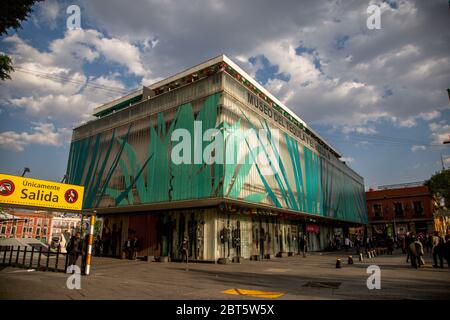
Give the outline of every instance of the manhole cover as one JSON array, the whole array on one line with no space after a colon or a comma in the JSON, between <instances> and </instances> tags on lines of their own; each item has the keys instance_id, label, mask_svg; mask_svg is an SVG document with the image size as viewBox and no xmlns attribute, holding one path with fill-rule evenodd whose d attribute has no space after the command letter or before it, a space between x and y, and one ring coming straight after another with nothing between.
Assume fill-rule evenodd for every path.
<instances>
[{"instance_id":1,"label":"manhole cover","mask_svg":"<svg viewBox=\"0 0 450 320\"><path fill-rule=\"evenodd\" d=\"M341 284L341 282L317 282L313 281L312 282L308 282L302 286L304 287L308 287L323 288L338 289Z\"/></svg>"}]
</instances>

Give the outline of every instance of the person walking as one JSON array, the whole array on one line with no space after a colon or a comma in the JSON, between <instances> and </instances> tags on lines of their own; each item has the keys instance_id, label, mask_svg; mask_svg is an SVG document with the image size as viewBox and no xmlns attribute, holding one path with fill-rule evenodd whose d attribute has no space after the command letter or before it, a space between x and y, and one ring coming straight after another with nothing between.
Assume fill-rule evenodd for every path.
<instances>
[{"instance_id":1,"label":"person walking","mask_svg":"<svg viewBox=\"0 0 450 320\"><path fill-rule=\"evenodd\" d=\"M446 241L444 245L443 252L444 250L444 256L447 262L448 266L449 269L450 267L450 235L446 235L445 239Z\"/></svg>"},{"instance_id":2,"label":"person walking","mask_svg":"<svg viewBox=\"0 0 450 320\"><path fill-rule=\"evenodd\" d=\"M101 239L100 235L97 235L96 240L94 242L94 248L95 256L100 257L101 257L103 248L103 243Z\"/></svg>"},{"instance_id":3,"label":"person walking","mask_svg":"<svg viewBox=\"0 0 450 320\"><path fill-rule=\"evenodd\" d=\"M406 262L408 263L408 262L411 257L411 252L410 247L411 245L414 241L414 234L412 233L407 233L405 240L405 244L407 256Z\"/></svg>"},{"instance_id":4,"label":"person walking","mask_svg":"<svg viewBox=\"0 0 450 320\"><path fill-rule=\"evenodd\" d=\"M140 244L139 240L137 236L134 236L134 238L131 245L132 252L132 256L131 258L132 260L136 260L137 258L137 254L139 250Z\"/></svg>"},{"instance_id":5,"label":"person walking","mask_svg":"<svg viewBox=\"0 0 450 320\"><path fill-rule=\"evenodd\" d=\"M425 265L425 262L423 258L424 254L423 245L422 241L418 239L417 238L414 242L416 255L416 263L418 268L419 268L423 265Z\"/></svg>"},{"instance_id":6,"label":"person walking","mask_svg":"<svg viewBox=\"0 0 450 320\"><path fill-rule=\"evenodd\" d=\"M412 241L409 246L409 251L411 266L417 269L419 266L420 268L420 257L419 259L421 245L420 241L418 241L416 236L412 234L411 239Z\"/></svg>"},{"instance_id":7,"label":"person walking","mask_svg":"<svg viewBox=\"0 0 450 320\"><path fill-rule=\"evenodd\" d=\"M72 236L67 245L66 249L67 253L69 256L69 266L77 265L76 264L80 254L82 253L82 247L83 245L80 232L78 232L73 236Z\"/></svg>"},{"instance_id":8,"label":"person walking","mask_svg":"<svg viewBox=\"0 0 450 320\"><path fill-rule=\"evenodd\" d=\"M348 251L350 247L350 239L347 237L345 237L344 243L345 251Z\"/></svg>"},{"instance_id":9,"label":"person walking","mask_svg":"<svg viewBox=\"0 0 450 320\"><path fill-rule=\"evenodd\" d=\"M306 255L306 237L305 235L300 238L300 250L302 254L302 255L305 259Z\"/></svg>"},{"instance_id":10,"label":"person walking","mask_svg":"<svg viewBox=\"0 0 450 320\"><path fill-rule=\"evenodd\" d=\"M185 231L183 238L181 246L182 261L186 260L186 263L188 263L189 249L189 239L187 234Z\"/></svg>"},{"instance_id":11,"label":"person walking","mask_svg":"<svg viewBox=\"0 0 450 320\"><path fill-rule=\"evenodd\" d=\"M131 251L132 244L132 240L130 236L129 236L127 241L125 241L123 248L123 249L121 257L123 259L130 259L131 261L132 255L132 249Z\"/></svg>"},{"instance_id":12,"label":"person walking","mask_svg":"<svg viewBox=\"0 0 450 320\"><path fill-rule=\"evenodd\" d=\"M435 268L439 267L443 269L443 254L444 242L443 238L439 235L439 232L435 231L432 242L433 247L432 245L433 264L434 262L433 267ZM438 259L439 257L439 262L440 262L438 267Z\"/></svg>"},{"instance_id":13,"label":"person walking","mask_svg":"<svg viewBox=\"0 0 450 320\"><path fill-rule=\"evenodd\" d=\"M388 254L391 255L393 254L394 248L394 241L392 237L389 237L386 242L387 246Z\"/></svg>"}]
</instances>

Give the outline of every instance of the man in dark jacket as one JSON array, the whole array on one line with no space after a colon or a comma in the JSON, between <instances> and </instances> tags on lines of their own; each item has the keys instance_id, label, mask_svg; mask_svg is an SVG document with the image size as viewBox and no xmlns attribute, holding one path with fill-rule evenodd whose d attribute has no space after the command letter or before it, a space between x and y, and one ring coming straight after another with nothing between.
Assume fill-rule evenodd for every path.
<instances>
[{"instance_id":1,"label":"man in dark jacket","mask_svg":"<svg viewBox=\"0 0 450 320\"><path fill-rule=\"evenodd\" d=\"M303 235L300 239L300 250L304 258L305 256L306 258L306 252L307 242L306 235Z\"/></svg>"},{"instance_id":2,"label":"man in dark jacket","mask_svg":"<svg viewBox=\"0 0 450 320\"><path fill-rule=\"evenodd\" d=\"M444 244L445 240L440 236L439 232L435 231L433 238L433 248L432 246L433 262L434 262L433 267L437 268L438 267L443 268L444 249L445 245ZM438 258L440 263L438 264Z\"/></svg>"},{"instance_id":3,"label":"man in dark jacket","mask_svg":"<svg viewBox=\"0 0 450 320\"><path fill-rule=\"evenodd\" d=\"M413 244L414 240L414 234L412 233L407 233L405 240L405 248L407 253L407 257L406 261L408 264L408 262L411 257L411 252L410 247L412 242Z\"/></svg>"},{"instance_id":4,"label":"man in dark jacket","mask_svg":"<svg viewBox=\"0 0 450 320\"><path fill-rule=\"evenodd\" d=\"M74 265L76 265L79 256L82 252L82 248L83 244L81 238L80 232L78 232L74 235L76 236L72 236L67 246L67 253L69 256L69 266Z\"/></svg>"},{"instance_id":5,"label":"man in dark jacket","mask_svg":"<svg viewBox=\"0 0 450 320\"><path fill-rule=\"evenodd\" d=\"M135 236L132 242L132 255L131 259L134 260L138 259L137 258L137 254L139 250L140 244L137 236Z\"/></svg>"},{"instance_id":6,"label":"man in dark jacket","mask_svg":"<svg viewBox=\"0 0 450 320\"><path fill-rule=\"evenodd\" d=\"M446 235L445 239L446 241L444 245L444 252L445 258L447 262L449 269L450 267L450 235Z\"/></svg>"}]
</instances>

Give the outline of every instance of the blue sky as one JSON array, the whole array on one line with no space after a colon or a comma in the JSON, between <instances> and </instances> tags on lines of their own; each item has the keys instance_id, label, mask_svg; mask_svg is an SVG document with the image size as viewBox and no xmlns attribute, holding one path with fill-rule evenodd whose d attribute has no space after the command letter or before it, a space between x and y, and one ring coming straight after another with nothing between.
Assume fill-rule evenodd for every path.
<instances>
[{"instance_id":1,"label":"blue sky","mask_svg":"<svg viewBox=\"0 0 450 320\"><path fill-rule=\"evenodd\" d=\"M0 38L0 51L10 54L17 69L11 80L0 83L0 172L20 175L23 166L31 167L31 177L61 181L66 167L72 128L91 118L92 109L144 84L148 84L224 52L308 123L343 154L347 164L364 177L366 187L423 180L441 168L441 153L446 167L450 167L450 149L441 143L450 133L450 104L446 89L450 87L450 32L448 26L448 1L280 1L189 1L137 0L131 7L124 1L81 1L49 1L37 5L32 15L18 31L11 30ZM73 3L81 8L81 30L68 30L66 26L66 9ZM368 30L366 26L368 4L378 4L381 11L381 30Z\"/></svg>"}]
</instances>

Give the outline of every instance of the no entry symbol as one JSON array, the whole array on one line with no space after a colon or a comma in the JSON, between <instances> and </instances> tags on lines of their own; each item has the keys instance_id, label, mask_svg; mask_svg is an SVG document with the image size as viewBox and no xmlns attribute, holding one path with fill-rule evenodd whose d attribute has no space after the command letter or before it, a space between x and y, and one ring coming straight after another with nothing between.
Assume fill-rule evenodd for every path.
<instances>
[{"instance_id":1,"label":"no entry symbol","mask_svg":"<svg viewBox=\"0 0 450 320\"><path fill-rule=\"evenodd\" d=\"M65 192L65 199L68 203L72 203L71 204L76 202L78 198L78 194L76 190L72 189L70 189Z\"/></svg>"},{"instance_id":2,"label":"no entry symbol","mask_svg":"<svg viewBox=\"0 0 450 320\"><path fill-rule=\"evenodd\" d=\"M0 181L0 195L4 196L8 196L12 194L14 191L15 187L13 182L5 179Z\"/></svg>"}]
</instances>

